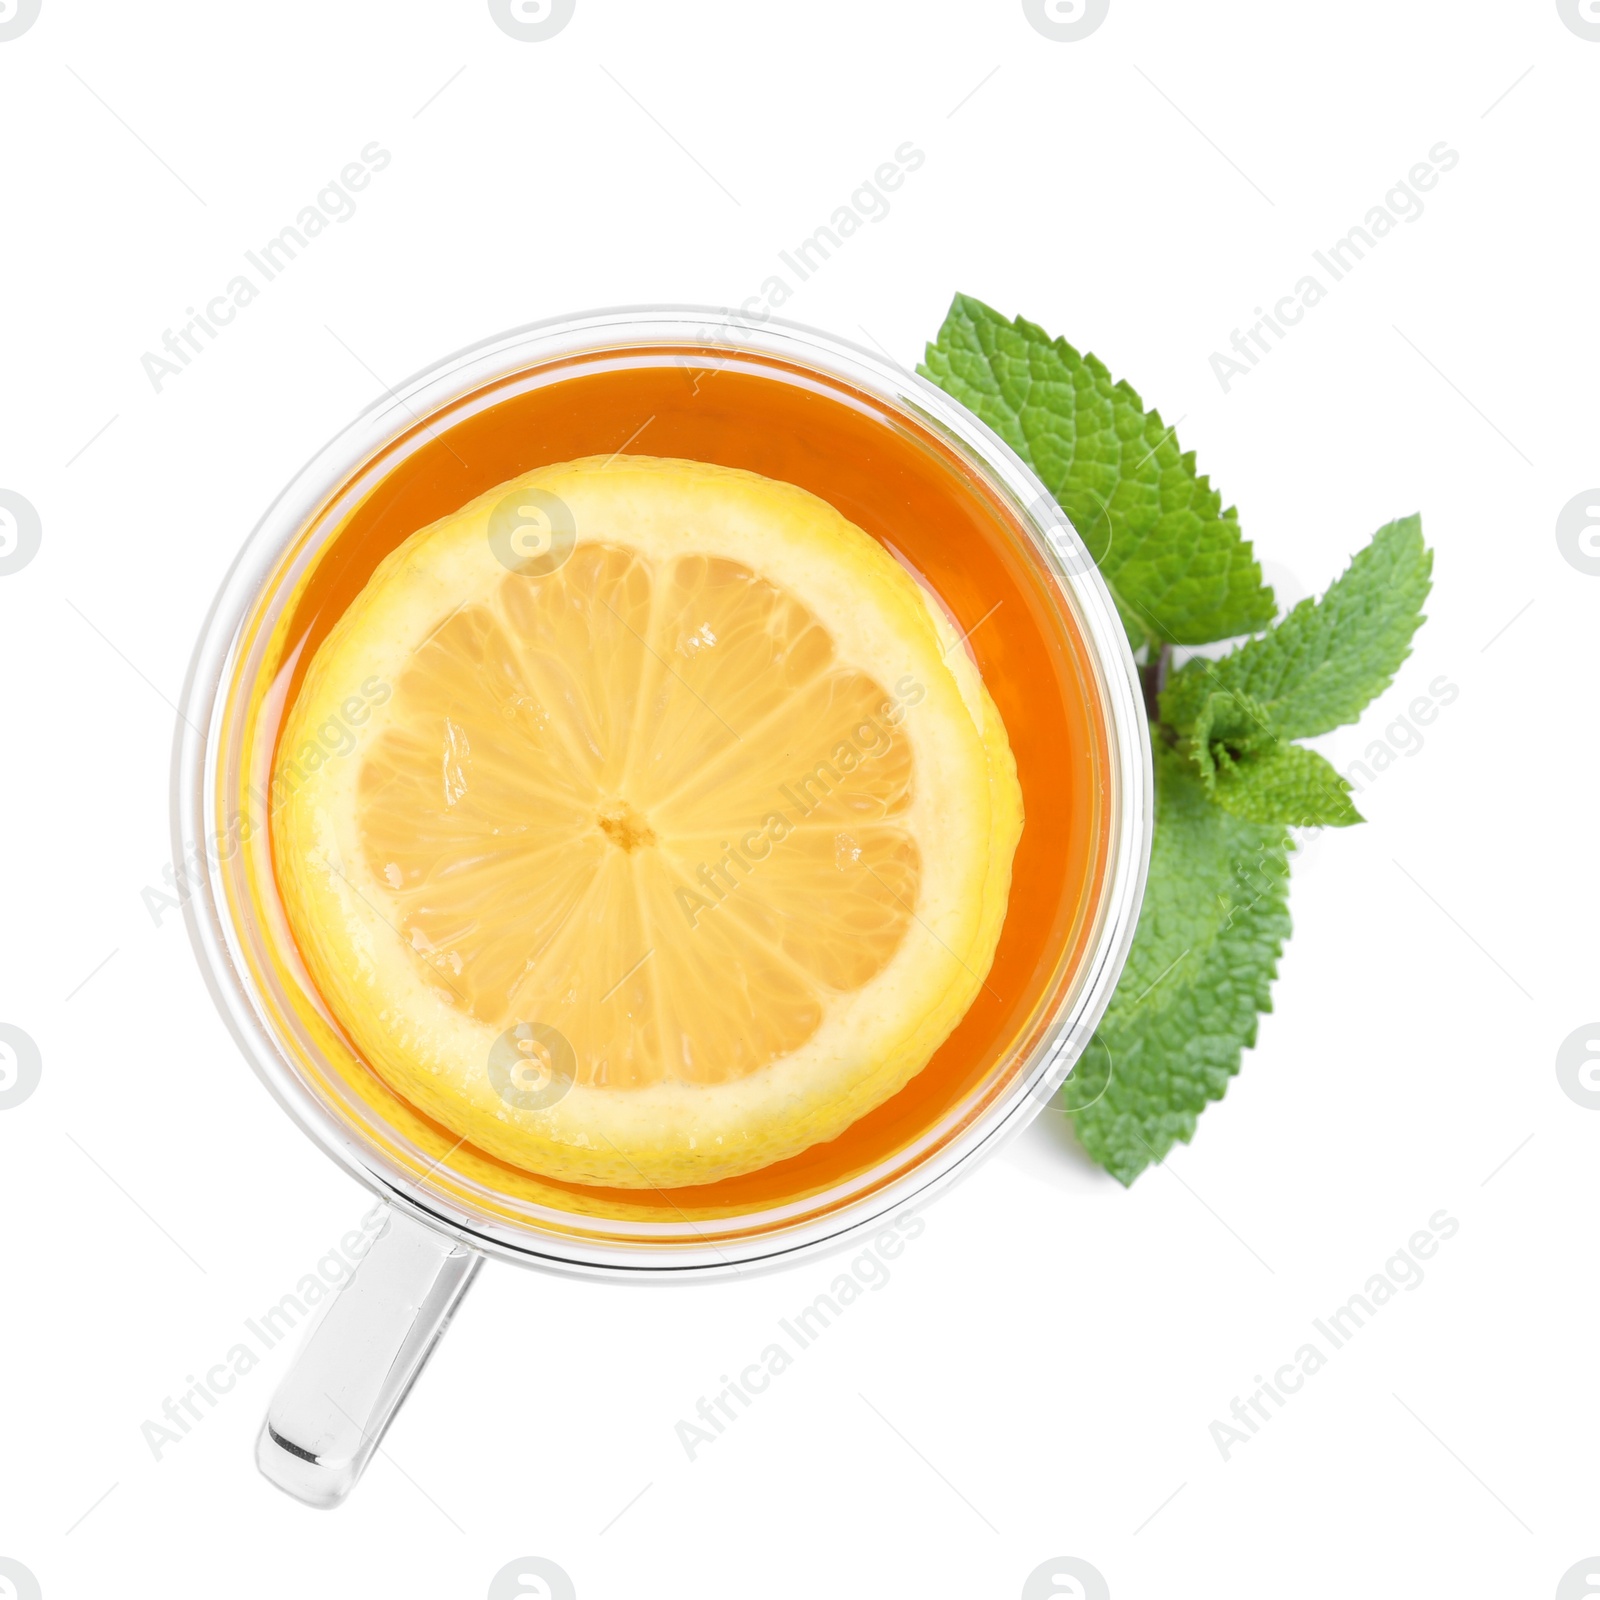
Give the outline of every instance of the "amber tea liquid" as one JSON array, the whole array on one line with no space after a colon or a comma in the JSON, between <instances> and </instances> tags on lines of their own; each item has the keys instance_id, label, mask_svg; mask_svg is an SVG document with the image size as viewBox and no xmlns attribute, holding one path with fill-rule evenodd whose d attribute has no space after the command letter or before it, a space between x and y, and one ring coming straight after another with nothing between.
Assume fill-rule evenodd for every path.
<instances>
[{"instance_id":1,"label":"amber tea liquid","mask_svg":"<svg viewBox=\"0 0 1600 1600\"><path fill-rule=\"evenodd\" d=\"M553 1207L644 1221L739 1215L817 1194L908 1152L943 1122L977 1116L1001 1081L998 1071L1039 1038L1089 939L1108 853L1108 738L1087 644L1004 500L933 429L838 380L764 356L690 346L653 346L573 357L501 381L451 412L460 419L433 435L424 422L391 448L393 464L343 522L301 584L281 629L274 659L282 664L259 706L260 741L269 751L316 648L385 556L418 530L499 484L539 466L588 456L630 453L713 462L793 483L824 499L879 542L937 594L961 631L1005 722L1023 793L1026 820L1014 860L1009 904L993 966L966 1016L924 1069L900 1092L833 1140L760 1170L697 1188L611 1191L534 1178L458 1141L411 1106L403 1108L414 1138L488 1186ZM394 1094L351 1050L346 1051L352 1090L380 1109Z\"/></svg>"}]
</instances>

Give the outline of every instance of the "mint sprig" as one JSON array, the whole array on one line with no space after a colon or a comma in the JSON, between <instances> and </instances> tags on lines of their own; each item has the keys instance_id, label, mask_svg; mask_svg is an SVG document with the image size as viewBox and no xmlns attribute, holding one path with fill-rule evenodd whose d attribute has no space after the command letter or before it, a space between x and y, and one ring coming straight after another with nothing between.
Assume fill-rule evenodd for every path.
<instances>
[{"instance_id":1,"label":"mint sprig","mask_svg":"<svg viewBox=\"0 0 1600 1600\"><path fill-rule=\"evenodd\" d=\"M1273 626L1276 606L1237 520L1158 416L1098 361L1020 318L1011 322L977 300L958 294L921 370L985 421L1032 466L1095 556L1140 662L1155 754L1155 831L1145 899L1125 970L1097 1034L1095 1095L1068 1093L1063 1102L1087 1151L1124 1184L1194 1132L1199 1112L1225 1092L1256 1032L1290 925L1287 897L1291 828L1359 823L1348 784L1322 756L1293 742L1353 721L1391 682L1408 653L1430 585L1432 559L1415 516L1387 524L1318 601L1304 601ZM1218 660L1197 658L1171 672L1173 648L1257 634Z\"/></svg>"}]
</instances>

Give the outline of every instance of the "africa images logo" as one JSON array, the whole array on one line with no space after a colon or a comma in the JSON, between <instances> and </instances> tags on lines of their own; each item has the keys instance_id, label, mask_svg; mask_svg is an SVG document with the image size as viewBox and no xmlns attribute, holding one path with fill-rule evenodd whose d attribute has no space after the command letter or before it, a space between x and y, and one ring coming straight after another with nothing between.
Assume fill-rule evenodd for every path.
<instances>
[{"instance_id":1,"label":"africa images logo","mask_svg":"<svg viewBox=\"0 0 1600 1600\"><path fill-rule=\"evenodd\" d=\"M0 44L19 38L31 28L40 16L42 0L0 0Z\"/></svg>"},{"instance_id":2,"label":"africa images logo","mask_svg":"<svg viewBox=\"0 0 1600 1600\"><path fill-rule=\"evenodd\" d=\"M1054 42L1077 42L1093 34L1104 22L1109 14L1110 0L1022 0L1022 9L1030 25L1042 36Z\"/></svg>"},{"instance_id":3,"label":"africa images logo","mask_svg":"<svg viewBox=\"0 0 1600 1600\"><path fill-rule=\"evenodd\" d=\"M1585 575L1600 575L1600 487L1583 491L1565 504L1558 515L1555 528L1557 545L1562 556L1573 569Z\"/></svg>"},{"instance_id":4,"label":"africa images logo","mask_svg":"<svg viewBox=\"0 0 1600 1600\"><path fill-rule=\"evenodd\" d=\"M0 577L17 573L27 566L37 554L42 542L42 527L39 515L31 503L21 495L8 489L0 489Z\"/></svg>"},{"instance_id":5,"label":"africa images logo","mask_svg":"<svg viewBox=\"0 0 1600 1600\"><path fill-rule=\"evenodd\" d=\"M565 29L575 14L576 0L488 0L489 12L496 25L510 37L521 42L542 42L552 38Z\"/></svg>"}]
</instances>

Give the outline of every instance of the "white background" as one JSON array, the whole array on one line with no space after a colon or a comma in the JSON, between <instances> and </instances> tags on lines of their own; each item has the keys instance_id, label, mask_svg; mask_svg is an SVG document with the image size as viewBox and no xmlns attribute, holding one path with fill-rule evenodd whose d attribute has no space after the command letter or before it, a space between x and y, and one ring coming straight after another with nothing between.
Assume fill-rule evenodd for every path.
<instances>
[{"instance_id":1,"label":"white background","mask_svg":"<svg viewBox=\"0 0 1600 1600\"><path fill-rule=\"evenodd\" d=\"M0 486L28 497L44 525L38 558L0 581L4 862L0 1018L38 1041L42 1086L0 1123L0 1553L31 1570L45 1596L479 1596L513 1557L558 1561L583 1597L1015 1596L1047 1557L1091 1561L1116 1596L1554 1595L1563 1572L1599 1550L1593 1217L1600 1120L1560 1091L1556 1047L1594 1016L1594 627L1600 582L1561 559L1556 515L1599 478L1594 194L1600 47L1564 25L1555 4L1117 0L1092 38L1052 43L1008 0L982 4L587 0L553 41L516 43L476 4L44 4L38 23L0 48ZM783 312L915 362L958 288L1091 348L1176 422L1289 598L1320 590L1382 521L1419 509L1438 558L1429 620L1394 690L1324 748L1345 767L1442 673L1460 695L1359 800L1369 825L1317 841L1295 869L1292 939L1256 1049L1193 1143L1124 1192L1043 1125L936 1205L893 1271L692 1464L673 1429L835 1276L834 1262L741 1283L655 1291L587 1286L490 1264L350 1504L327 1516L300 1508L255 1475L251 1441L294 1341L275 1351L158 1462L140 1430L358 1222L369 1200L282 1117L236 1053L199 980L178 915L154 924L140 897L166 864L172 707L203 612L243 535L298 465L391 382L492 331L589 306L656 301L738 304L906 139L928 159ZM1285 343L1225 396L1207 362L1442 139L1461 163ZM1401 1294L1226 1463L1207 1430L1442 1207L1461 1223L1416 1290ZM374 139L394 160L335 225L158 395L139 361Z\"/></svg>"}]
</instances>

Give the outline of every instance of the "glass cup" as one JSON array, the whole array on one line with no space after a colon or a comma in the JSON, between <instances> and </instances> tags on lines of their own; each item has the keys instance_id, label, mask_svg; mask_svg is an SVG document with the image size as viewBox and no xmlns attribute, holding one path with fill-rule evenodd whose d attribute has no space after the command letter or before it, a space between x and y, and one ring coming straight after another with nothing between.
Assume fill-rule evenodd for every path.
<instances>
[{"instance_id":1,"label":"glass cup","mask_svg":"<svg viewBox=\"0 0 1600 1600\"><path fill-rule=\"evenodd\" d=\"M652 307L601 312L532 325L463 350L396 387L342 432L292 479L243 545L205 621L185 685L174 766L174 859L186 862L186 923L209 988L240 1049L287 1114L386 1207L374 1243L324 1308L270 1406L256 1449L261 1470L308 1505L335 1506L350 1492L486 1255L566 1274L642 1281L712 1278L791 1264L845 1246L931 1198L1026 1124L1054 1095L1092 1035L1122 969L1142 898L1152 819L1151 752L1135 666L1112 600L1083 543L1038 480L996 435L937 387L875 354L805 327L696 308ZM1045 885L1056 908L980 1051L942 1074L940 1095L916 1126L894 1121L894 1100L843 1165L801 1161L739 1187L610 1195L515 1174L420 1115L365 1066L304 971L273 888L270 848L273 742L306 640L289 626L348 548L349 529L416 494L439 508L400 529L398 538L529 466L631 444L620 439L552 455L531 437L519 466L483 459L475 442L508 408L578 393L550 387L618 371L660 374L670 367L687 415L724 372L795 384L819 407L844 406L857 435L926 454L966 513L987 517L1003 565L1019 605L1081 695L1092 784L1063 817L1058 796L1032 788L1017 732L1029 718L1027 685L995 692L1019 750L1028 828L1070 831L1089 866L1080 884ZM949 605L964 633L983 624L981 591ZM1012 896L1042 892L1019 848ZM963 555L952 550L946 572L959 580Z\"/></svg>"}]
</instances>

